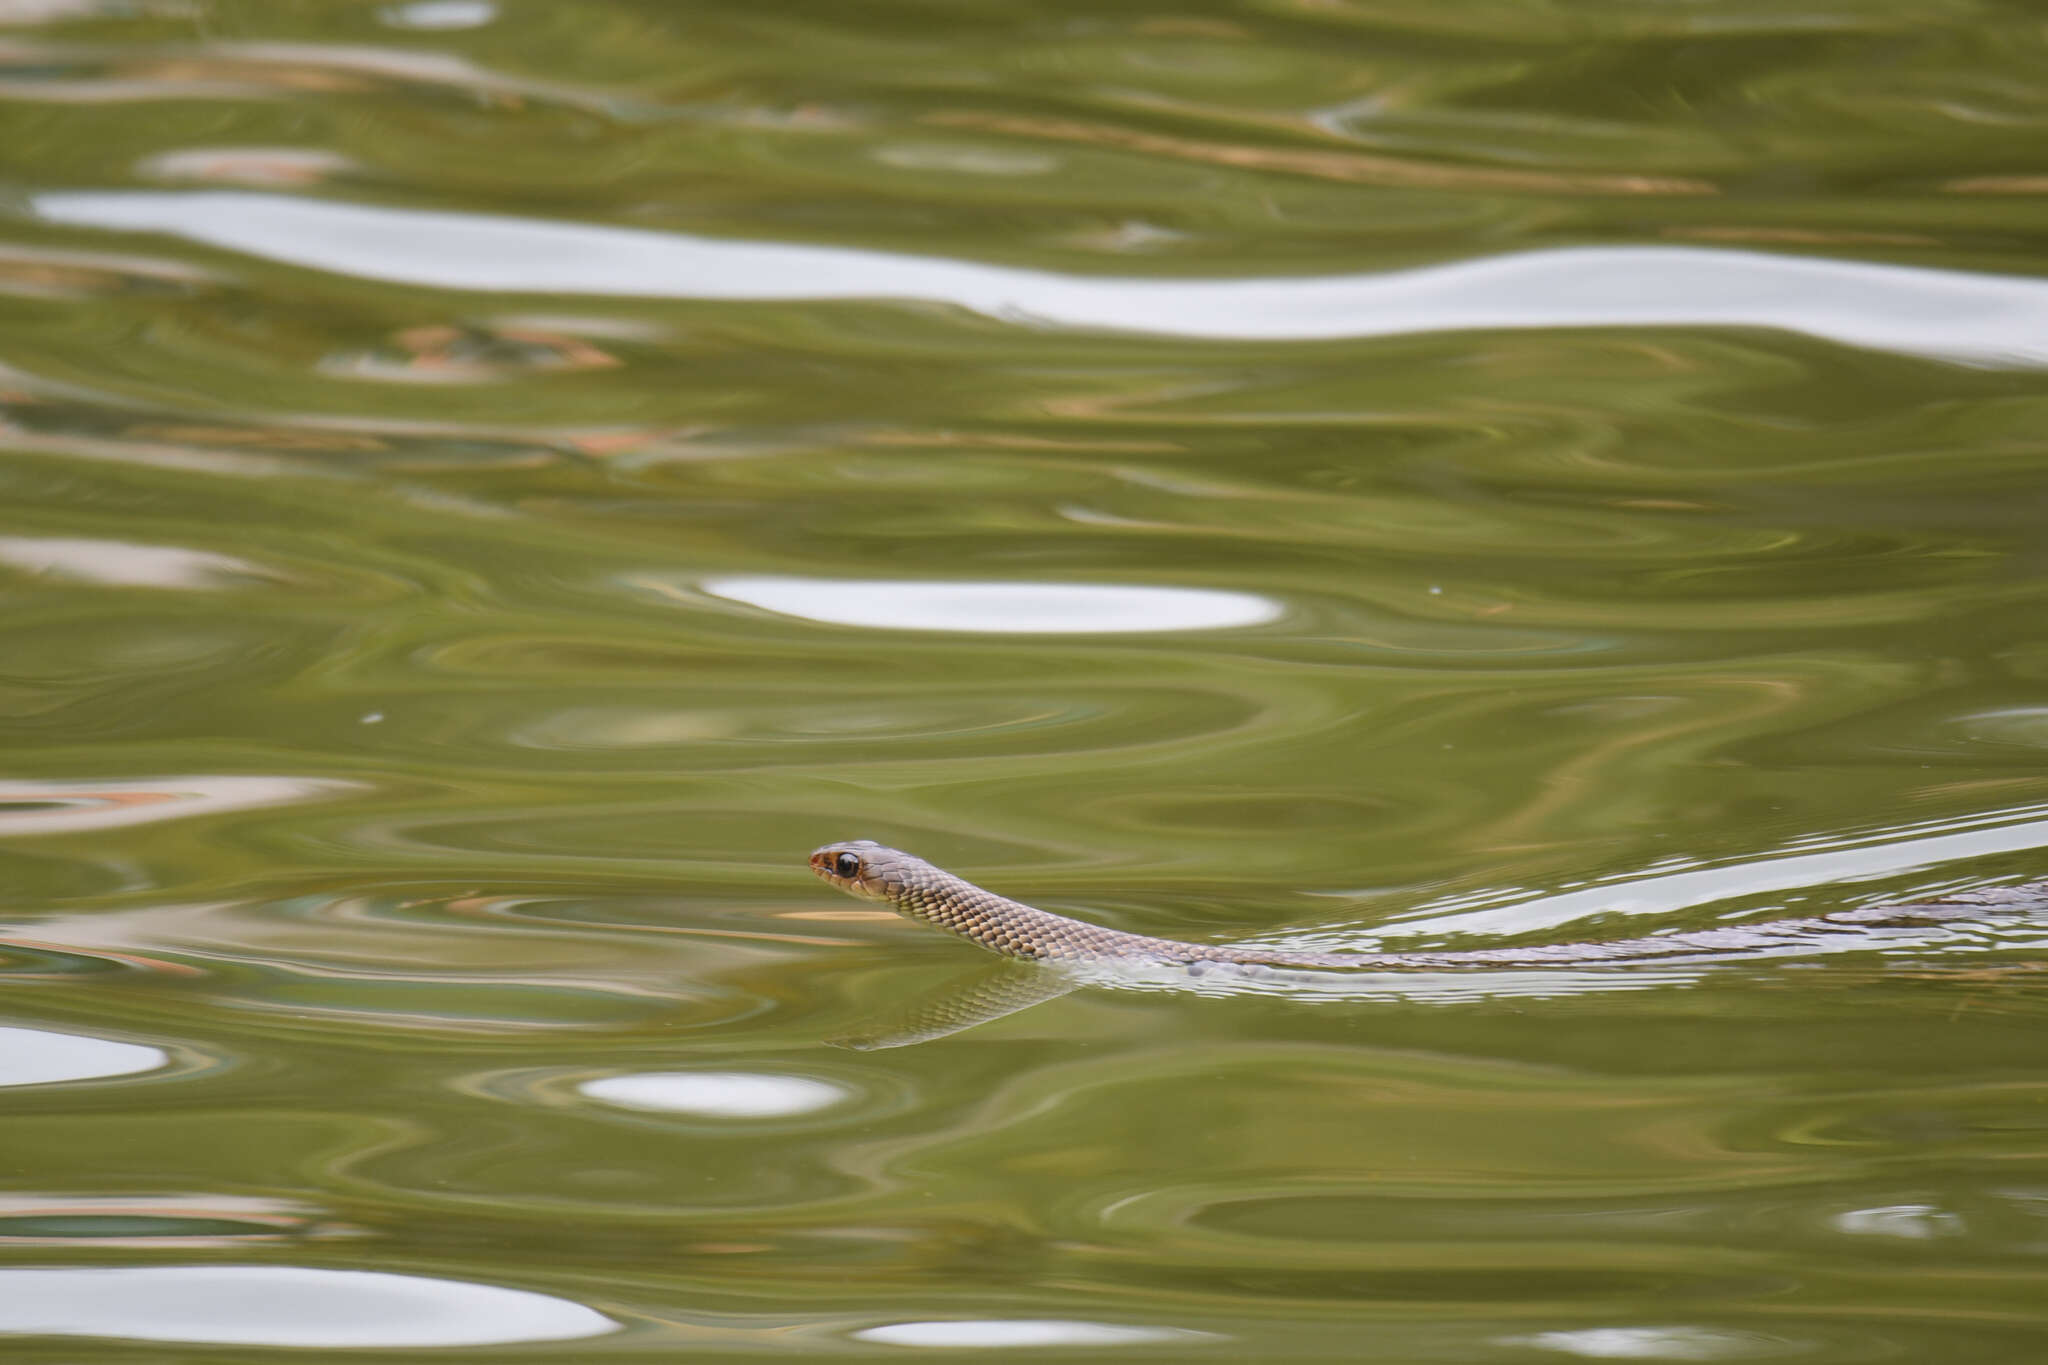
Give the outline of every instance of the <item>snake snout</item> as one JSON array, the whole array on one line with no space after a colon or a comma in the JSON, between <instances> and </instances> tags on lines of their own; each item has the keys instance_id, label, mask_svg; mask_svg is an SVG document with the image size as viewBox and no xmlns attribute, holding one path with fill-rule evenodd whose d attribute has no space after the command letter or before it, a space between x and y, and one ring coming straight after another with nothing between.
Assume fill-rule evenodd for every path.
<instances>
[{"instance_id":1,"label":"snake snout","mask_svg":"<svg viewBox=\"0 0 2048 1365\"><path fill-rule=\"evenodd\" d=\"M812 853L809 859L811 870L822 878L837 883L854 880L859 874L859 859L840 844L823 846ZM841 859L849 860L842 872Z\"/></svg>"}]
</instances>

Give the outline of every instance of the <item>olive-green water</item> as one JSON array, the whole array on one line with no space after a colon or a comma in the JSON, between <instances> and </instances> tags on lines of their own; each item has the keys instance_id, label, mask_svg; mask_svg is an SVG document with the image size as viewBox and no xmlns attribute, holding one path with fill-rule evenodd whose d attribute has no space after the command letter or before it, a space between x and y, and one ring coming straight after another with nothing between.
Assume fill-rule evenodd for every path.
<instances>
[{"instance_id":1,"label":"olive-green water","mask_svg":"<svg viewBox=\"0 0 2048 1365\"><path fill-rule=\"evenodd\" d=\"M1013 983L985 953L834 893L803 866L827 840L880 838L1030 902L1144 934L1330 948L1551 943L1727 927L2048 875L2048 13L1998 0L1558 0L664 4L649 0L0 0L0 1354L23 1360L954 1358L964 1350L1034 1360L2037 1362L2048 1346L2048 912L1831 934L1674 965L1278 982L1100 981L973 1027L966 1007Z\"/></svg>"}]
</instances>

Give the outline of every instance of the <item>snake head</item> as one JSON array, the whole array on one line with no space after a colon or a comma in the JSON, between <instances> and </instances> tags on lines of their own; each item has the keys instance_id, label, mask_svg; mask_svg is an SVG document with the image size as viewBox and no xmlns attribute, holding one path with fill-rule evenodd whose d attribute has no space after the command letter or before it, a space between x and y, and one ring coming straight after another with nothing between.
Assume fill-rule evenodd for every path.
<instances>
[{"instance_id":1,"label":"snake head","mask_svg":"<svg viewBox=\"0 0 2048 1365\"><path fill-rule=\"evenodd\" d=\"M890 861L904 856L874 841L857 840L828 844L810 854L810 865L814 873L827 882L859 897L878 900L887 899L892 888L886 873Z\"/></svg>"}]
</instances>

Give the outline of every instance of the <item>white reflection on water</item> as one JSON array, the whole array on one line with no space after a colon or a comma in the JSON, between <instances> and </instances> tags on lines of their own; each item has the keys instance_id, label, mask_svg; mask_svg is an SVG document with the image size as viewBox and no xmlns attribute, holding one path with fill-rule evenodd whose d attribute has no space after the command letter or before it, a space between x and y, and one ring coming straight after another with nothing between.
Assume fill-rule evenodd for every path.
<instances>
[{"instance_id":1,"label":"white reflection on water","mask_svg":"<svg viewBox=\"0 0 2048 1365\"><path fill-rule=\"evenodd\" d=\"M417 0L413 3L387 7L379 12L379 18L392 27L428 30L452 30L474 28L490 23L497 15L496 6L485 0Z\"/></svg>"},{"instance_id":2,"label":"white reflection on water","mask_svg":"<svg viewBox=\"0 0 2048 1365\"><path fill-rule=\"evenodd\" d=\"M175 546L155 546L96 539L0 536L0 562L34 573L105 585L191 589L204 589L245 585L251 579L274 580L276 576L252 563L221 554Z\"/></svg>"},{"instance_id":3,"label":"white reflection on water","mask_svg":"<svg viewBox=\"0 0 2048 1365\"><path fill-rule=\"evenodd\" d=\"M157 1047L45 1030L0 1026L0 1087L29 1085L132 1074L159 1069L169 1064L170 1054Z\"/></svg>"},{"instance_id":4,"label":"white reflection on water","mask_svg":"<svg viewBox=\"0 0 2048 1365\"><path fill-rule=\"evenodd\" d=\"M1446 906L1427 907L1416 916L1373 926L1377 937L1417 934L1508 934L1560 927L1595 914L1661 914L1740 897L1875 880L1940 865L1986 858L1992 855L2048 847L2048 808L2029 807L1946 823L1893 827L1804 841L1827 850L1760 857L1749 862L1616 880L1520 903L1446 914ZM1367 892L1315 892L1319 895L1362 896ZM1294 946L1321 947L1323 942L1306 940Z\"/></svg>"},{"instance_id":5,"label":"white reflection on water","mask_svg":"<svg viewBox=\"0 0 2048 1365\"><path fill-rule=\"evenodd\" d=\"M340 780L279 776L183 776L114 779L92 783L49 781L0 781L0 837L18 834L34 835L135 825L182 817L278 805L355 789L359 784Z\"/></svg>"},{"instance_id":6,"label":"white reflection on water","mask_svg":"<svg viewBox=\"0 0 2048 1365\"><path fill-rule=\"evenodd\" d=\"M1581 248L1519 252L1434 267L1370 274L1202 280L1081 276L842 247L747 242L564 222L323 202L255 192L84 191L36 194L34 210L50 221L116 229L161 231L269 259L362 277L443 288L703 299L782 300L907 298L951 303L988 315L1042 323L1206 338L1329 339L1477 328L1696 325L1772 326L1859 346L1988 365L2048 365L2048 280L1728 250L1665 247Z\"/></svg>"},{"instance_id":7,"label":"white reflection on water","mask_svg":"<svg viewBox=\"0 0 2048 1365\"><path fill-rule=\"evenodd\" d=\"M1919 1240L1960 1235L1968 1231L1962 1217L1930 1205L1902 1204L1847 1211L1836 1216L1833 1223L1842 1232L1858 1235L1874 1235L1913 1240Z\"/></svg>"},{"instance_id":8,"label":"white reflection on water","mask_svg":"<svg viewBox=\"0 0 2048 1365\"><path fill-rule=\"evenodd\" d=\"M1695 1361L1721 1360L1799 1352L1802 1348L1786 1339L1755 1333L1721 1331L1689 1326L1664 1327L1612 1327L1573 1331L1555 1331L1502 1339L1501 1344L1555 1351L1592 1359Z\"/></svg>"},{"instance_id":9,"label":"white reflection on water","mask_svg":"<svg viewBox=\"0 0 2048 1365\"><path fill-rule=\"evenodd\" d=\"M166 1342L340 1348L473 1345L582 1338L617 1330L618 1323L578 1303L527 1291L413 1275L300 1267L188 1266L0 1269L0 1332L110 1337Z\"/></svg>"},{"instance_id":10,"label":"white reflection on water","mask_svg":"<svg viewBox=\"0 0 2048 1365\"><path fill-rule=\"evenodd\" d=\"M631 1109L737 1119L784 1117L821 1110L845 1100L849 1093L840 1086L811 1078L759 1073L727 1072L633 1073L590 1080L576 1088L589 1098Z\"/></svg>"},{"instance_id":11,"label":"white reflection on water","mask_svg":"<svg viewBox=\"0 0 2048 1365\"><path fill-rule=\"evenodd\" d=\"M1184 1329L1108 1324L1074 1320L1039 1319L1035 1320L974 1320L907 1322L862 1329L850 1334L858 1340L885 1344L937 1348L978 1348L1124 1345L1172 1341L1215 1340L1215 1334Z\"/></svg>"},{"instance_id":12,"label":"white reflection on water","mask_svg":"<svg viewBox=\"0 0 2048 1365\"><path fill-rule=\"evenodd\" d=\"M764 576L724 576L703 581L705 592L781 614L833 624L880 628L1006 634L1081 634L1151 632L1234 628L1269 622L1283 614L1278 604L1257 595L1219 590L1104 584L851 580Z\"/></svg>"}]
</instances>

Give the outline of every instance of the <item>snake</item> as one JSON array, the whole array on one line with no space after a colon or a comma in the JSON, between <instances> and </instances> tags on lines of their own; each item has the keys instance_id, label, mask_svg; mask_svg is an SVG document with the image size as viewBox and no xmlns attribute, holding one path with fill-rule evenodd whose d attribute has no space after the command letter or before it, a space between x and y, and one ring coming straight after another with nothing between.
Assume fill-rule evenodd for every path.
<instances>
[{"instance_id":1,"label":"snake","mask_svg":"<svg viewBox=\"0 0 2048 1365\"><path fill-rule=\"evenodd\" d=\"M1761 955L1767 951L1815 947L1820 940L1844 933L1867 934L1869 926L1974 918L1987 909L2018 908L2031 892L2036 907L2046 883L2020 888L2012 907L1999 895L1969 894L1921 904L1868 906L1818 916L1623 939L1528 946L1409 952L1315 952L1254 945L1210 945L1125 932L1039 909L987 891L920 858L868 839L831 843L812 852L809 866L826 882L857 897L886 904L904 917L954 934L1005 957L1056 964L1108 963L1182 967L1195 976L1212 967L1338 969L1384 972L1603 966L1662 963L1703 954Z\"/></svg>"},{"instance_id":2,"label":"snake","mask_svg":"<svg viewBox=\"0 0 2048 1365\"><path fill-rule=\"evenodd\" d=\"M909 853L866 839L849 839L811 852L811 873L863 900L878 900L904 918L958 935L1006 958L1053 964L1135 964L1184 968L1196 977L1213 966L1257 972L1261 968L1314 968L1376 972L1445 972L1483 968L1560 968L1662 964L1705 955L1763 956L1786 950L1809 950L1840 933L1863 935L1873 926L1975 919L1987 911L2039 911L2048 899L2048 882L1967 892L1911 905L1874 905L1810 917L1574 943L1539 943L1531 948L1470 948L1440 952L1302 952L1252 943L1191 943L1094 925L995 894Z\"/></svg>"}]
</instances>

